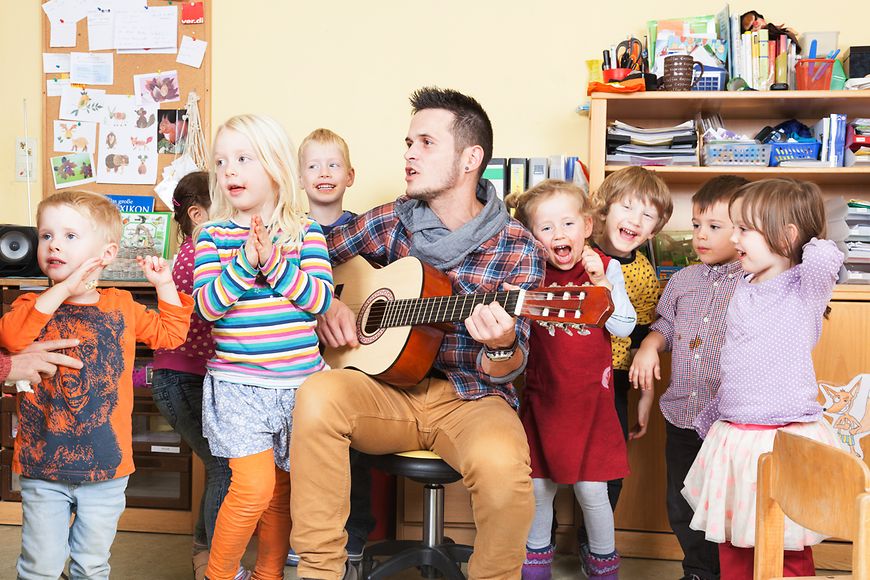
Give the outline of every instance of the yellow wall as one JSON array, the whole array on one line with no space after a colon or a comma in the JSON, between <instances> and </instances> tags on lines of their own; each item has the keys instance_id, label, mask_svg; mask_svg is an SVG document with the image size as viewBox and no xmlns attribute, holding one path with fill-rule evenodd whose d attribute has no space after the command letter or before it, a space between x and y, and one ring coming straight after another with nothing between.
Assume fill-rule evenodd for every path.
<instances>
[{"instance_id":1,"label":"yellow wall","mask_svg":"<svg viewBox=\"0 0 870 580\"><path fill-rule=\"evenodd\" d=\"M488 2L445 0L439 2L375 1L308 2L269 0L212 0L213 127L231 115L244 112L266 113L279 119L298 143L311 129L325 125L348 139L358 179L346 198L348 207L359 211L395 197L403 191L403 141L409 118L408 94L427 83L457 89L475 96L489 112L495 129L495 153L502 156L577 154L586 159L588 122L574 110L585 99L586 59L600 57L602 49L629 33L642 34L648 19L718 12L724 4L722 0L586 2L555 0ZM14 181L14 137L23 134L22 99L29 101L31 135L41 135L41 14L38 0L4 0L0 25L0 47L6 67L12 67L0 96L0 106L5 118L0 129L0 222L27 223L25 184ZM784 22L796 30L840 30L840 47L870 44L870 1L844 0L825 10L805 0L768 0L762 3L732 2L732 10L756 9L777 23ZM33 186L38 201L39 183Z\"/></svg>"}]
</instances>

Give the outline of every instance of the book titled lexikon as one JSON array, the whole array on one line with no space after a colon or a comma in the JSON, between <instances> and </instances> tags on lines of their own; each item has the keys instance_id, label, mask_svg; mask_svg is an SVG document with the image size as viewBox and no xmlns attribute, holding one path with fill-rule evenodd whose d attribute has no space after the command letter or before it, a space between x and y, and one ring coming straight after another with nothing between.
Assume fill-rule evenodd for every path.
<instances>
[{"instance_id":1,"label":"book titled lexikon","mask_svg":"<svg viewBox=\"0 0 870 580\"><path fill-rule=\"evenodd\" d=\"M151 196L136 196L114 195L106 195L106 197L116 205L121 212L154 212L154 198Z\"/></svg>"}]
</instances>

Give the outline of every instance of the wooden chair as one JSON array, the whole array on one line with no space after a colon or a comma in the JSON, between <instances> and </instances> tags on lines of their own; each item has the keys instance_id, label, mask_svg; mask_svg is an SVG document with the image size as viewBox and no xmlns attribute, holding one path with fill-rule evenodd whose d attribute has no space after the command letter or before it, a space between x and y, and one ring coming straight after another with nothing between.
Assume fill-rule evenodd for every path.
<instances>
[{"instance_id":1,"label":"wooden chair","mask_svg":"<svg viewBox=\"0 0 870 580\"><path fill-rule=\"evenodd\" d=\"M852 578L859 580L870 580L870 468L863 462L847 452L803 437L780 431L775 436L773 451L761 455L758 466L756 541L754 568L754 580L766 580L783 577L784 514L804 527L824 534L852 541Z\"/></svg>"}]
</instances>

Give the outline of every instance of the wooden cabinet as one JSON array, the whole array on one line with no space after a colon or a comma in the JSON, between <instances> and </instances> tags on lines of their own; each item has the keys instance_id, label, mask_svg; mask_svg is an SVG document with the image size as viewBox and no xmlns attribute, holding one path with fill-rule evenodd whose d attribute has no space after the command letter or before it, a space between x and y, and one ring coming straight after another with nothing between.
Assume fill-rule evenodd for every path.
<instances>
[{"instance_id":1,"label":"wooden cabinet","mask_svg":"<svg viewBox=\"0 0 870 580\"><path fill-rule=\"evenodd\" d=\"M608 124L615 120L647 128L672 125L692 119L698 114L719 114L728 129L754 136L765 125L775 125L791 117L810 125L831 113L844 113L850 118L870 116L870 93L857 91L801 91L769 92L667 92L620 95L597 93L592 95L590 113L590 185L593 192L609 174L624 167L605 164L605 138ZM666 470L664 460L665 429L662 414L653 412L647 436L628 445L632 473L626 480L616 515L617 543L622 555L659 558L682 558L681 550L669 527L666 510ZM674 213L666 229L689 229L691 214L691 196L705 180L719 175L734 174L753 180L776 177L801 179L816 182L826 195L842 195L847 198L865 196L870 182L870 168L795 168L738 166L710 167L651 167L668 185L674 197ZM840 286L834 292L831 317L824 322L822 336L814 354L817 377L843 386L858 373L870 371L870 289L866 286ZM817 566L848 570L848 554L842 544L825 544L816 549ZM656 386L656 400L668 385L670 360L663 356L663 378ZM629 404L630 414L637 405Z\"/></svg>"},{"instance_id":2,"label":"wooden cabinet","mask_svg":"<svg viewBox=\"0 0 870 580\"><path fill-rule=\"evenodd\" d=\"M204 466L186 444L167 439L164 432L147 433L158 414L151 401L149 390L137 388L134 400L134 425L143 424L142 433L134 434L134 460L138 469L131 477L128 487L128 506L122 515L118 526L118 530L186 534L192 533L198 514L205 478ZM17 479L11 472L11 449L5 449L0 456L0 495L5 501L0 501L0 524L21 524L21 505L15 492ZM17 296L27 289L39 290L47 285L47 279L11 279L0 279L4 313ZM135 299L144 303L153 302L154 292L152 285L142 282L109 282L104 285L122 287L137 295ZM3 431L0 441L5 448L9 447L14 419L8 412L11 407L5 398L0 409L0 427ZM151 356L146 348L142 356Z\"/></svg>"}]
</instances>

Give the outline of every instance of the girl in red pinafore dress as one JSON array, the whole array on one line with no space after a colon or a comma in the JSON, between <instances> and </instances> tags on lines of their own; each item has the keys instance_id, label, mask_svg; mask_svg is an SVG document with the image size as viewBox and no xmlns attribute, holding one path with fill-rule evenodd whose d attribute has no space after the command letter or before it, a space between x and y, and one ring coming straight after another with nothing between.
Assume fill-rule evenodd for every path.
<instances>
[{"instance_id":1,"label":"girl in red pinafore dress","mask_svg":"<svg viewBox=\"0 0 870 580\"><path fill-rule=\"evenodd\" d=\"M613 514L607 494L607 481L625 476L629 473L626 448L614 406L610 334L628 336L636 324L636 314L626 293L620 264L587 245L586 241L592 233L594 208L581 189L565 181L547 180L522 193L508 196L507 204L516 208L516 216L544 247L547 257L545 284L580 285L587 283L610 288L615 310L603 328L588 328L588 335L575 332L570 335L558 329L553 335L539 324L532 326L524 395L520 413L529 441L536 508L536 512L527 543L527 557L522 574L524 580L546 580L550 578L554 548L551 542L554 498L558 484L572 485L582 511L590 543L581 546L581 567L588 577L602 579L618 577L619 557L615 549Z\"/></svg>"}]
</instances>

